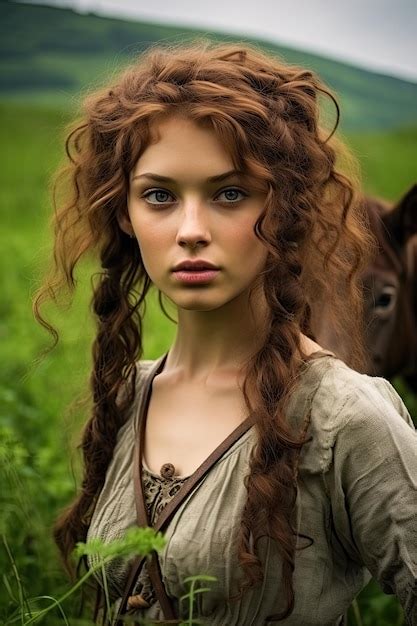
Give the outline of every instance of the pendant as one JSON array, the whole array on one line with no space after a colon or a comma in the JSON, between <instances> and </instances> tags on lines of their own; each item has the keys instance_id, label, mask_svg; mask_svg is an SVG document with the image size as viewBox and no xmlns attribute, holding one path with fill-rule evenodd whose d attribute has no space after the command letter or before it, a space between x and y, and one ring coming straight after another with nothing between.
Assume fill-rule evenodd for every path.
<instances>
[{"instance_id":1,"label":"pendant","mask_svg":"<svg viewBox=\"0 0 417 626\"><path fill-rule=\"evenodd\" d=\"M130 609L134 609L147 608L151 605L146 601L145 601L142 595L136 595L128 597L128 601L127 608Z\"/></svg>"},{"instance_id":2,"label":"pendant","mask_svg":"<svg viewBox=\"0 0 417 626\"><path fill-rule=\"evenodd\" d=\"M160 472L161 476L168 479L172 478L175 474L175 468L173 464L169 463L166 463L162 465Z\"/></svg>"}]
</instances>

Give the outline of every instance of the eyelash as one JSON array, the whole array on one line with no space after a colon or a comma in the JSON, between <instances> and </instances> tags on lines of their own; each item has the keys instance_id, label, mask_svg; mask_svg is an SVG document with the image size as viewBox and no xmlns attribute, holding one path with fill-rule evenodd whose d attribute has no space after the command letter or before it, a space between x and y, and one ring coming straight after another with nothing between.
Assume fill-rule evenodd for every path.
<instances>
[{"instance_id":1,"label":"eyelash","mask_svg":"<svg viewBox=\"0 0 417 626\"><path fill-rule=\"evenodd\" d=\"M220 195L228 191L237 191L244 197L241 199L223 202L222 204L228 204L226 205L236 204L242 201L242 199L248 197L248 194L236 187L229 187L220 191L218 195ZM150 195L154 193L161 192L172 196L171 193L161 188L156 188L147 191L146 193L142 194L142 198L148 199ZM173 203L168 201L166 202L150 202L149 200L149 204L157 206L161 206L169 204Z\"/></svg>"}]
</instances>

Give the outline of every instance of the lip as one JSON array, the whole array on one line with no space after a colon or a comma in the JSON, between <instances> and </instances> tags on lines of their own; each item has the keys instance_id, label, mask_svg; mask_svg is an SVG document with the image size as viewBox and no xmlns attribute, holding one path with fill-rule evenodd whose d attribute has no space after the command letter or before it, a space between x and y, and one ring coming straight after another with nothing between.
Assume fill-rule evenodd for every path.
<instances>
[{"instance_id":1,"label":"lip","mask_svg":"<svg viewBox=\"0 0 417 626\"><path fill-rule=\"evenodd\" d=\"M213 264L203 259L195 259L193 260L186 260L179 263L174 267L172 271L176 272L180 270L189 271L212 270L219 270L219 268Z\"/></svg>"},{"instance_id":2,"label":"lip","mask_svg":"<svg viewBox=\"0 0 417 626\"><path fill-rule=\"evenodd\" d=\"M204 284L212 281L219 274L220 269L212 269L196 270L178 270L173 273L176 279L181 282L191 284Z\"/></svg>"}]
</instances>

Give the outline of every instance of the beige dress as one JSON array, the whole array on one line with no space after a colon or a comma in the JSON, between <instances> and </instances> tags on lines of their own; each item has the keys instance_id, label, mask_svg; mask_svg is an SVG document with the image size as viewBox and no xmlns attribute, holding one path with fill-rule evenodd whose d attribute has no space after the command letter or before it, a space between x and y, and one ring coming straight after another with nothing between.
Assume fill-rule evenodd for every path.
<instances>
[{"instance_id":1,"label":"beige dress","mask_svg":"<svg viewBox=\"0 0 417 626\"><path fill-rule=\"evenodd\" d=\"M249 457L256 440L255 426L251 427L216 463L197 487L180 506L164 532L168 544L159 556L165 587L183 619L187 616L186 608L177 600L190 589L183 582L186 577L201 574L217 576L217 582L208 584L212 590L198 595L197 612L203 623L213 626L263 626L267 624L282 624L286 626L337 626L355 597L374 575L385 593L396 594L403 608L409 625L417 626L417 434L410 416L401 399L387 380L357 373L326 352L321 352L304 364L300 374L300 383L290 399L287 418L300 429L306 412L311 411L311 420L307 435L313 435L312 441L304 445L300 456L296 507L298 532L313 538L314 544L296 552L294 576L295 606L292 615L282 622L267 622L267 616L284 609L280 557L274 541L265 537L258 544L265 573L263 584L246 592L238 603L227 603L227 596L237 591L236 580L243 575L237 560L235 540L246 495L243 478L249 472ZM88 538L100 537L107 541L122 535L127 528L136 524L132 471L132 461L137 412L145 380L154 376L162 358L138 362L137 394L129 419L119 431L118 440L89 529ZM162 509L181 486L181 480L158 477L143 468L143 481L148 510L153 524ZM162 620L163 616L144 567L134 590L148 600L151 607L137 611L137 620ZM122 595L129 565L118 559L108 566L107 575L113 599Z\"/></svg>"}]
</instances>

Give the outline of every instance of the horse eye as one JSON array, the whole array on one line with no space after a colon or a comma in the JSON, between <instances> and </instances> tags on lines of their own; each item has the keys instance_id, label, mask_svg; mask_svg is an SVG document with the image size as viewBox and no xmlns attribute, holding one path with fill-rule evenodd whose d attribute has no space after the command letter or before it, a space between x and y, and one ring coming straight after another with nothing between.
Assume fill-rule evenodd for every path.
<instances>
[{"instance_id":1,"label":"horse eye","mask_svg":"<svg viewBox=\"0 0 417 626\"><path fill-rule=\"evenodd\" d=\"M396 297L396 292L395 288L390 286L385 286L377 298L375 302L375 309L379 309L381 311L387 312L387 310L392 309L395 303Z\"/></svg>"},{"instance_id":2,"label":"horse eye","mask_svg":"<svg viewBox=\"0 0 417 626\"><path fill-rule=\"evenodd\" d=\"M392 300L392 295L390 294L381 294L376 303L376 306L385 308L389 306Z\"/></svg>"}]
</instances>

